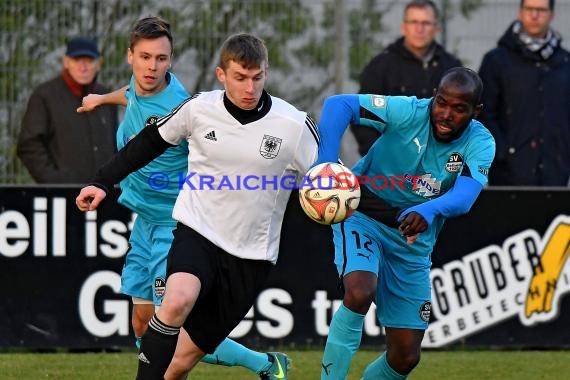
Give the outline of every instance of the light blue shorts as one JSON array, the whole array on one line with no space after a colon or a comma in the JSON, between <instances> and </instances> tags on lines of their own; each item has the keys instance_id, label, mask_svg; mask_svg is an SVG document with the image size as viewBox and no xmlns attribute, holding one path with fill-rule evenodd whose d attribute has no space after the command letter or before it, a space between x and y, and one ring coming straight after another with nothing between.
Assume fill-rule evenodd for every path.
<instances>
[{"instance_id":1,"label":"light blue shorts","mask_svg":"<svg viewBox=\"0 0 570 380\"><path fill-rule=\"evenodd\" d=\"M335 262L339 275L343 277L352 271L366 271L374 273L378 278L376 297L377 315L380 324L385 327L421 329L427 329L431 309L430 256L431 248L418 239L414 244L419 243L414 249L407 245L406 240L399 233L397 229L391 228L368 217L361 213L357 212L344 222L333 225L335 252ZM424 250L423 254L418 254L418 248Z\"/></svg>"},{"instance_id":2,"label":"light blue shorts","mask_svg":"<svg viewBox=\"0 0 570 380\"><path fill-rule=\"evenodd\" d=\"M130 248L126 256L122 272L120 291L124 294L135 297L151 301L158 307L161 303L165 291L166 279L166 260L173 238L172 232L176 226L165 226L152 224L145 221L140 216L136 218L129 240Z\"/></svg>"}]
</instances>

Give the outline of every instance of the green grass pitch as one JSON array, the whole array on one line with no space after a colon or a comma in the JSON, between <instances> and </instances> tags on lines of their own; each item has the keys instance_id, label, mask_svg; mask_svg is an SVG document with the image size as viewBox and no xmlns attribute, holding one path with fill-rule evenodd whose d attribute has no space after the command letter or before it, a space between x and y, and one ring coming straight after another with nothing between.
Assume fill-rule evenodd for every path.
<instances>
[{"instance_id":1,"label":"green grass pitch","mask_svg":"<svg viewBox=\"0 0 570 380\"><path fill-rule=\"evenodd\" d=\"M438 380L442 379L465 380L492 380L497 379L506 380L567 379L570 373L570 351L424 351L419 365L408 379L415 380ZM38 354L34 353L0 353L0 379L24 380L31 379L86 380L105 379L114 380L127 379L131 380L135 377L137 358L134 351L121 353L83 353L79 354L61 353ZM289 380L320 379L321 350L304 351L286 350L292 361L292 368L289 373ZM190 379L199 380L230 379L258 379L254 374L243 368L232 368L203 364L199 364L191 374ZM368 362L372 361L378 354L373 351L363 350L358 352L353 361L348 380L358 380Z\"/></svg>"}]
</instances>

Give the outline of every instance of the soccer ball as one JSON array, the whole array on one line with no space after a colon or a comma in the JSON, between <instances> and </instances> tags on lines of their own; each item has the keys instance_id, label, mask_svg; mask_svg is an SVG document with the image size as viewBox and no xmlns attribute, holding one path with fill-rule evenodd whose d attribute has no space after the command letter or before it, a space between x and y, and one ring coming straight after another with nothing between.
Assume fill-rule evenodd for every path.
<instances>
[{"instance_id":1,"label":"soccer ball","mask_svg":"<svg viewBox=\"0 0 570 380\"><path fill-rule=\"evenodd\" d=\"M308 216L313 220L321 224L328 225L341 222L350 216L358 206L360 199L360 187L357 179L350 169L340 164L331 162L317 165L309 170L303 179L299 187L299 195L301 207Z\"/></svg>"}]
</instances>

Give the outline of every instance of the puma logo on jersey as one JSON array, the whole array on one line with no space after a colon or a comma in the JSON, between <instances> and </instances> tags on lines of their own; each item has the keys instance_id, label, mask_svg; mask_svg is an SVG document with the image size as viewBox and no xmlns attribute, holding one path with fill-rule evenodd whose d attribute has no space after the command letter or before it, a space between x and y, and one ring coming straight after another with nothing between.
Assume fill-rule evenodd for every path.
<instances>
[{"instance_id":1,"label":"puma logo on jersey","mask_svg":"<svg viewBox=\"0 0 570 380\"><path fill-rule=\"evenodd\" d=\"M216 136L215 131L212 131L208 133L203 137L207 139L208 139L212 141L217 141L217 137Z\"/></svg>"},{"instance_id":2,"label":"puma logo on jersey","mask_svg":"<svg viewBox=\"0 0 570 380\"><path fill-rule=\"evenodd\" d=\"M359 252L358 253L357 251L356 256L358 256L362 257L368 260L369 262L370 260L370 258L371 254L366 255L366 254Z\"/></svg>"},{"instance_id":3,"label":"puma logo on jersey","mask_svg":"<svg viewBox=\"0 0 570 380\"><path fill-rule=\"evenodd\" d=\"M421 149L426 145L424 144L425 145L421 145L418 137L415 137L413 140L413 141L416 145L418 148L418 152L417 152L418 154L421 153Z\"/></svg>"}]
</instances>

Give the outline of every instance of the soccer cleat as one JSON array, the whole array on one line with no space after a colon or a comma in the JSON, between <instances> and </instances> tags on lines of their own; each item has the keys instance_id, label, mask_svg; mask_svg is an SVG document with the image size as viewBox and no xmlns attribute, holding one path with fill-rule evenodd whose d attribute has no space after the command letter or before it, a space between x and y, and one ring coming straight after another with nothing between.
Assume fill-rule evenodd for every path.
<instances>
[{"instance_id":1,"label":"soccer cleat","mask_svg":"<svg viewBox=\"0 0 570 380\"><path fill-rule=\"evenodd\" d=\"M268 370L264 371L259 374L261 380L287 380L287 373L290 366L290 360L286 354L277 352L271 352L267 354L272 364Z\"/></svg>"}]
</instances>

